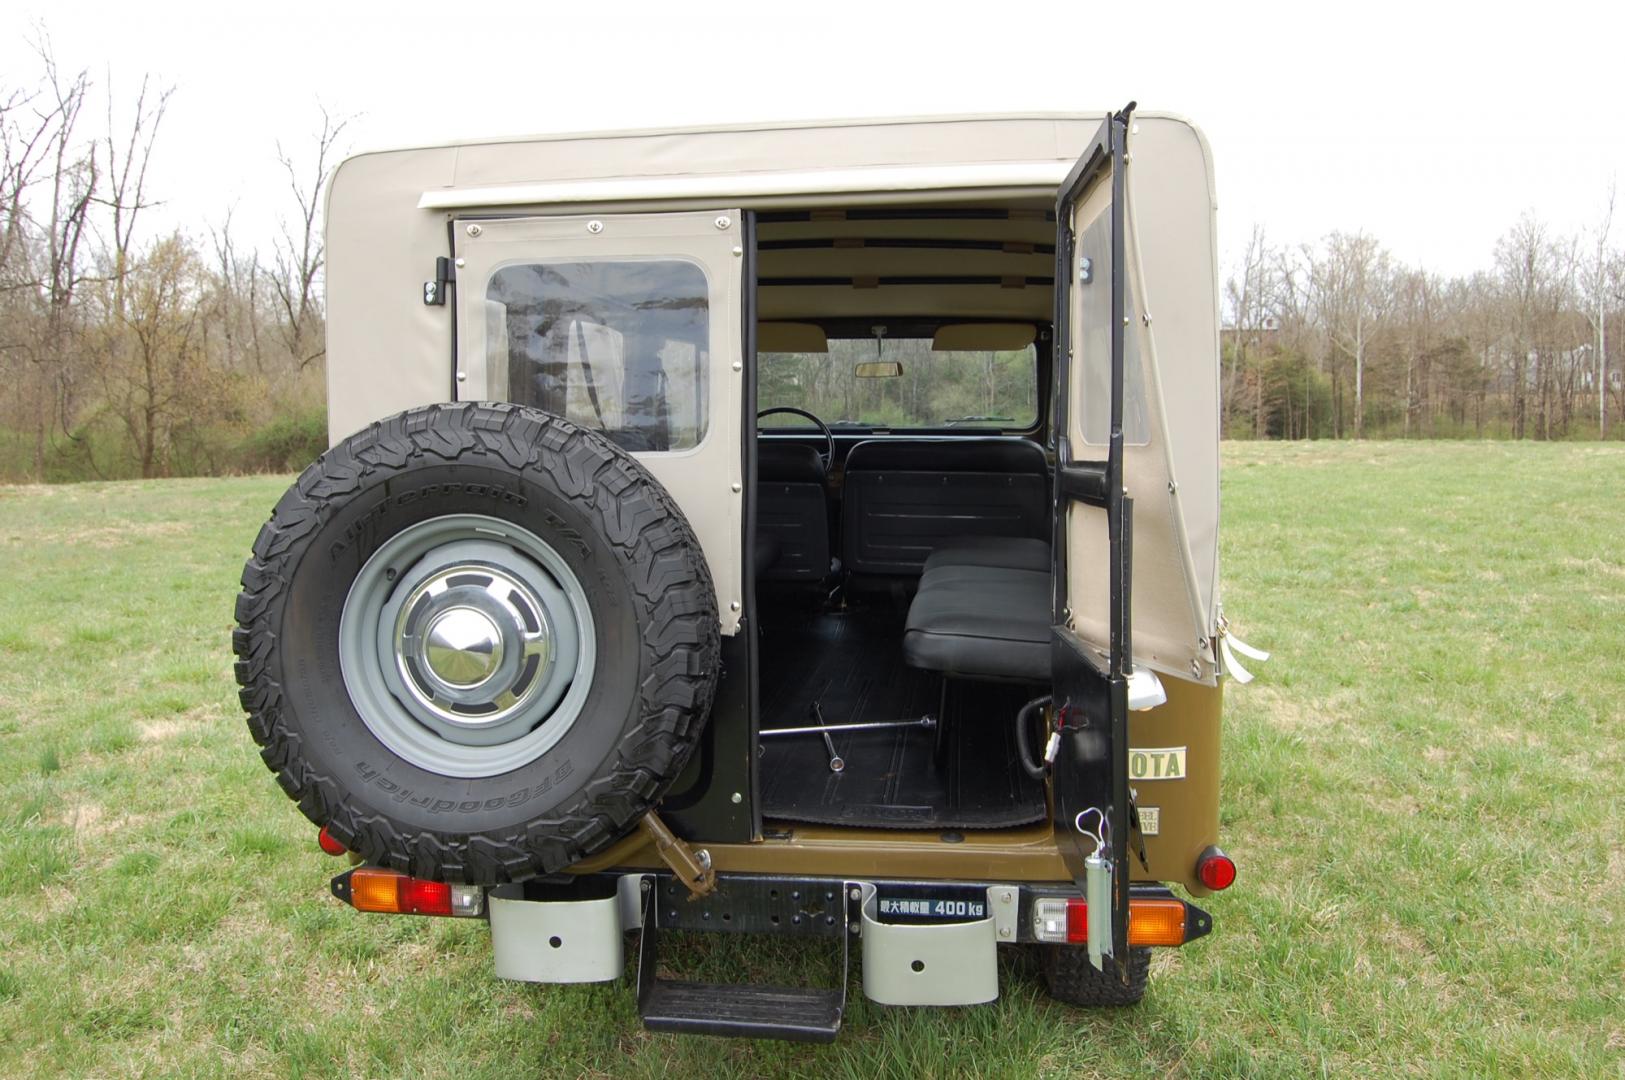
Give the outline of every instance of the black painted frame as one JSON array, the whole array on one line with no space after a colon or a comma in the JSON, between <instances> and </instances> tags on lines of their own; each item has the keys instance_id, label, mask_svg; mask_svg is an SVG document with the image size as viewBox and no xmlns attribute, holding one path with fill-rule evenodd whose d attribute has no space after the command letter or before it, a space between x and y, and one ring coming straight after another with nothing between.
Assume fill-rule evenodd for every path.
<instances>
[{"instance_id":1,"label":"black painted frame","mask_svg":"<svg viewBox=\"0 0 1625 1080\"><path fill-rule=\"evenodd\" d=\"M1086 883L1084 861L1095 849L1078 825L1100 827L1089 810L1102 812L1110 832L1108 856L1113 868L1112 954L1118 976L1127 980L1129 895L1130 891L1127 679L1132 667L1131 615L1132 505L1123 486L1124 337L1126 300L1124 178L1130 120L1135 103L1106 118L1090 146L1063 182L1057 199L1056 290L1055 296L1056 446L1052 668L1053 694L1061 740L1052 773L1056 839L1065 863L1080 888ZM1069 384L1072 357L1071 294L1074 285L1093 287L1109 283L1111 294L1111 389L1109 450L1105 462L1073 462L1069 441ZM1109 541L1109 649L1104 657L1071 629L1067 600L1067 508L1073 500L1105 511ZM1109 282L1080 282L1075 235L1070 225L1076 204L1100 182L1111 183L1111 262Z\"/></svg>"}]
</instances>

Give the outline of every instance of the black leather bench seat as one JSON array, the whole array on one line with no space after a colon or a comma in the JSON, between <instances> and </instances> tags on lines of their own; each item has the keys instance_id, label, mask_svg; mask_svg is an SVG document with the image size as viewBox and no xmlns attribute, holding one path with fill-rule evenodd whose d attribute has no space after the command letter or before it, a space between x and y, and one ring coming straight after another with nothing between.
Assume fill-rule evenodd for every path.
<instances>
[{"instance_id":1,"label":"black leather bench seat","mask_svg":"<svg viewBox=\"0 0 1625 1080\"><path fill-rule=\"evenodd\" d=\"M1050 679L1052 585L1048 544L1032 539L978 537L941 544L928 558L904 628L904 657L909 665L960 677L1046 682Z\"/></svg>"},{"instance_id":2,"label":"black leather bench seat","mask_svg":"<svg viewBox=\"0 0 1625 1080\"><path fill-rule=\"evenodd\" d=\"M1050 544L1038 539L979 536L958 538L935 548L924 562L924 571L940 566L981 566L1033 571L1048 575L1051 568Z\"/></svg>"}]
</instances>

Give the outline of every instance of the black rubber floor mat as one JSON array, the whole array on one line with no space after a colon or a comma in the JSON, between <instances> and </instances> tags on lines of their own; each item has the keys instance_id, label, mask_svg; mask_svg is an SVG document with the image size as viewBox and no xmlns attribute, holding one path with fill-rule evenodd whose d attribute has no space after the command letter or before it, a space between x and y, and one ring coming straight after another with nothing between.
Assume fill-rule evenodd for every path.
<instances>
[{"instance_id":1,"label":"black rubber floor mat","mask_svg":"<svg viewBox=\"0 0 1625 1080\"><path fill-rule=\"evenodd\" d=\"M1046 813L1044 789L1017 766L1013 724L1021 696L1010 688L956 681L950 688L946 755L941 767L934 760L935 733L927 728L909 728L832 734L833 743L845 766L841 773L832 772L824 740L816 734L764 738L760 766L763 817L824 824L913 829L982 829L1012 827L1042 820ZM939 681L934 675L907 667L901 657L901 621L888 611L821 615L762 637L762 698L763 728L811 724L810 706L816 699L828 724L906 719L939 712Z\"/></svg>"}]
</instances>

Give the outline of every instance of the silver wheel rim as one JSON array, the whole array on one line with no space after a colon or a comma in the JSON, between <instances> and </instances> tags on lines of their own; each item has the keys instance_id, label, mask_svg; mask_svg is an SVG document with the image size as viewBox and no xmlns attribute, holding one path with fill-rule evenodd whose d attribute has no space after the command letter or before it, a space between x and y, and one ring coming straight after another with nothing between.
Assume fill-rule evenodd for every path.
<instances>
[{"instance_id":1,"label":"silver wheel rim","mask_svg":"<svg viewBox=\"0 0 1625 1080\"><path fill-rule=\"evenodd\" d=\"M483 515L449 515L419 523L390 538L368 560L346 594L339 629L339 662L344 683L364 723L388 748L406 761L435 773L459 777L493 776L519 768L545 753L572 728L586 700L595 667L594 624L584 589L556 550L527 529Z\"/></svg>"}]
</instances>

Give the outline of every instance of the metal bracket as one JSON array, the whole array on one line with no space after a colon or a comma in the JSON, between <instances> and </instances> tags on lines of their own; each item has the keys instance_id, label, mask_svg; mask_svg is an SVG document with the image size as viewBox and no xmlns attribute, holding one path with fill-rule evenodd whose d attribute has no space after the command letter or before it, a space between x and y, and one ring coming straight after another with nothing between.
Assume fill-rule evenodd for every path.
<instances>
[{"instance_id":1,"label":"metal bracket","mask_svg":"<svg viewBox=\"0 0 1625 1080\"><path fill-rule=\"evenodd\" d=\"M449 257L441 256L436 258L435 279L423 282L422 301L427 306L444 306L449 285L454 281L452 261Z\"/></svg>"},{"instance_id":2,"label":"metal bracket","mask_svg":"<svg viewBox=\"0 0 1625 1080\"><path fill-rule=\"evenodd\" d=\"M989 911L994 920L998 941L1004 943L1013 942L1019 939L1020 888L1012 885L989 886L987 891Z\"/></svg>"},{"instance_id":3,"label":"metal bracket","mask_svg":"<svg viewBox=\"0 0 1625 1080\"><path fill-rule=\"evenodd\" d=\"M688 888L692 899L696 899L712 892L716 887L716 877L709 852L704 849L693 849L666 826L655 811L651 810L639 820L639 825L651 838L661 859Z\"/></svg>"}]
</instances>

